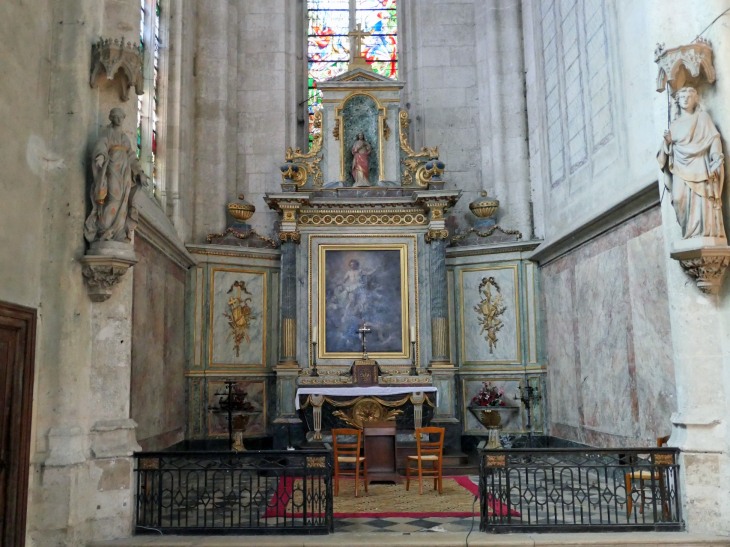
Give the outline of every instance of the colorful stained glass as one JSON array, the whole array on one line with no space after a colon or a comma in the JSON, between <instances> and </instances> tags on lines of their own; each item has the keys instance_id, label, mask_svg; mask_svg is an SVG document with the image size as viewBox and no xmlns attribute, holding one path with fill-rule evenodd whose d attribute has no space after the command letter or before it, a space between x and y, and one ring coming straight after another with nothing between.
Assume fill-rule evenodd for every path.
<instances>
[{"instance_id":1,"label":"colorful stained glass","mask_svg":"<svg viewBox=\"0 0 730 547\"><path fill-rule=\"evenodd\" d=\"M317 88L317 83L334 77L347 71L350 54L350 38L346 35L360 23L363 30L373 34L363 40L363 54L375 73L388 77L397 78L397 23L396 0L308 0L308 108L310 120L310 143L314 112L321 107L321 93Z\"/></svg>"}]
</instances>

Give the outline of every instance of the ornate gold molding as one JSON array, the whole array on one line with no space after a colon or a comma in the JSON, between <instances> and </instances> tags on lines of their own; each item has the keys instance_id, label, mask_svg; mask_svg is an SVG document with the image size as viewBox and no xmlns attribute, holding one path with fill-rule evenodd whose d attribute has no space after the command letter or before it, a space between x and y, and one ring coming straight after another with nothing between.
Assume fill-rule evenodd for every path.
<instances>
[{"instance_id":1,"label":"ornate gold molding","mask_svg":"<svg viewBox=\"0 0 730 547\"><path fill-rule=\"evenodd\" d=\"M383 135L386 141L389 140L391 134L391 130L389 124L388 126L387 119L385 119L383 125Z\"/></svg>"},{"instance_id":2,"label":"ornate gold molding","mask_svg":"<svg viewBox=\"0 0 730 547\"><path fill-rule=\"evenodd\" d=\"M417 226L426 225L428 221L425 214L416 209L411 211L395 211L344 209L335 210L316 210L303 212L299 217L299 224L320 226L331 225L356 225Z\"/></svg>"},{"instance_id":3,"label":"ornate gold molding","mask_svg":"<svg viewBox=\"0 0 730 547\"><path fill-rule=\"evenodd\" d=\"M375 398L366 398L359 401L348 411L336 411L331 414L337 416L349 425L363 430L364 424L370 422L391 421L395 421L396 417L404 412L399 409L386 410Z\"/></svg>"},{"instance_id":4,"label":"ornate gold molding","mask_svg":"<svg viewBox=\"0 0 730 547\"><path fill-rule=\"evenodd\" d=\"M429 230L425 235L425 241L428 243L435 241L439 239L446 240L449 236L448 229L442 229L440 230Z\"/></svg>"},{"instance_id":5,"label":"ornate gold molding","mask_svg":"<svg viewBox=\"0 0 730 547\"><path fill-rule=\"evenodd\" d=\"M423 147L418 154L409 144L406 131L410 124L407 111L403 110L399 112L399 134L401 149L408 156L400 162L406 166L403 176L402 185L407 186L413 184L414 173L418 185L424 187L428 186L428 180L432 177L427 175L425 165L429 159L438 159L439 156L438 147L429 148Z\"/></svg>"},{"instance_id":6,"label":"ornate gold molding","mask_svg":"<svg viewBox=\"0 0 730 547\"><path fill-rule=\"evenodd\" d=\"M257 237L269 244L274 248L278 247L276 241L270 238L260 235L253 229L243 233L237 231L232 228L228 228L224 233L217 233L209 234L206 238L207 243L211 243L213 239L226 237L228 234L233 235L236 239L245 240L253 237ZM205 253L209 255L213 253Z\"/></svg>"},{"instance_id":7,"label":"ornate gold molding","mask_svg":"<svg viewBox=\"0 0 730 547\"><path fill-rule=\"evenodd\" d=\"M335 121L335 125L332 132L333 136L335 140L339 140L340 136L340 121L338 117Z\"/></svg>"},{"instance_id":8,"label":"ornate gold molding","mask_svg":"<svg viewBox=\"0 0 730 547\"><path fill-rule=\"evenodd\" d=\"M506 235L516 235L518 239L522 239L522 235L520 231L516 230L505 230L497 225L490 227L486 232L481 232L476 228L472 228L467 231L463 234L458 235L453 237L451 241L452 244L467 238L470 234L475 233L479 237L483 237L485 238L490 236L497 230Z\"/></svg>"},{"instance_id":9,"label":"ornate gold molding","mask_svg":"<svg viewBox=\"0 0 730 547\"><path fill-rule=\"evenodd\" d=\"M291 241L292 242L298 244L301 242L301 235L299 231L295 232L279 232L279 239L283 242Z\"/></svg>"},{"instance_id":10,"label":"ornate gold molding","mask_svg":"<svg viewBox=\"0 0 730 547\"><path fill-rule=\"evenodd\" d=\"M282 169L282 176L284 180L291 180L295 181L298 187L304 186L310 176L314 186L323 186L323 174L319 165L324 156L318 156L322 148L323 142L322 130L323 120L323 116L322 111L317 111L314 115L313 127L317 131L313 133L312 144L308 153L302 153L301 148L292 149L291 147L287 148L285 157L287 164L292 164L300 167L304 169L306 176L293 169L290 165L289 169Z\"/></svg>"}]
</instances>

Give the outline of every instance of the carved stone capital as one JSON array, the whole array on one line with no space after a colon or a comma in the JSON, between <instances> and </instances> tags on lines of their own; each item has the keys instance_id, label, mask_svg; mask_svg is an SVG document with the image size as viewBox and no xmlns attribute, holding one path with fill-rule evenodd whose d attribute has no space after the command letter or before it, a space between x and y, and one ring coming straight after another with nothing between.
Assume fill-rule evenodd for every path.
<instances>
[{"instance_id":1,"label":"carved stone capital","mask_svg":"<svg viewBox=\"0 0 730 547\"><path fill-rule=\"evenodd\" d=\"M442 229L440 230L429 230L425 235L425 242L429 243L440 239L445 240L449 237L448 229Z\"/></svg>"},{"instance_id":2,"label":"carved stone capital","mask_svg":"<svg viewBox=\"0 0 730 547\"><path fill-rule=\"evenodd\" d=\"M697 286L705 294L717 294L720 290L725 272L730 264L730 248L724 238L694 238L689 240L684 240L675 244L673 251L670 255L673 259L678 260L687 274L696 279ZM724 245L715 244L724 242ZM706 243L715 243L709 245Z\"/></svg>"},{"instance_id":3,"label":"carved stone capital","mask_svg":"<svg viewBox=\"0 0 730 547\"><path fill-rule=\"evenodd\" d=\"M90 86L95 89L98 85L97 81L103 70L106 74L108 80L113 80L117 72L121 70L126 80L122 85L120 95L121 101L127 101L129 97L129 88L134 87L137 95L142 95L144 91L142 68L143 63L138 40L125 43L123 36L120 40L105 39L100 37L97 43L92 46L92 67L90 79Z\"/></svg>"},{"instance_id":4,"label":"carved stone capital","mask_svg":"<svg viewBox=\"0 0 730 547\"><path fill-rule=\"evenodd\" d=\"M87 253L80 261L83 267L82 274L86 280L90 299L94 302L104 302L110 298L113 286L116 285L129 268L138 262L131 245L114 242L95 242Z\"/></svg>"}]
</instances>

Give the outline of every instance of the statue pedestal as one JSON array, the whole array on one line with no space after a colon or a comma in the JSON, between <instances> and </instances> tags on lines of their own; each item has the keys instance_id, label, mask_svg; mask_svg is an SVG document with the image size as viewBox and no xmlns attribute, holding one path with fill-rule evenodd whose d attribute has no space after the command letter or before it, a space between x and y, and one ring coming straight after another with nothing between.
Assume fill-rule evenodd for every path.
<instances>
[{"instance_id":1,"label":"statue pedestal","mask_svg":"<svg viewBox=\"0 0 730 547\"><path fill-rule=\"evenodd\" d=\"M138 262L132 243L128 243L113 241L97 241L92 244L84 257L80 261L83 267L82 273L86 279L90 299L94 302L102 302L108 300L112 293L112 288L120 279L129 268Z\"/></svg>"},{"instance_id":2,"label":"statue pedestal","mask_svg":"<svg viewBox=\"0 0 730 547\"><path fill-rule=\"evenodd\" d=\"M725 238L703 238L685 239L674 243L670 257L679 261L685 272L695 279L698 287L704 294L718 294L725 272L730 264L730 249Z\"/></svg>"}]
</instances>

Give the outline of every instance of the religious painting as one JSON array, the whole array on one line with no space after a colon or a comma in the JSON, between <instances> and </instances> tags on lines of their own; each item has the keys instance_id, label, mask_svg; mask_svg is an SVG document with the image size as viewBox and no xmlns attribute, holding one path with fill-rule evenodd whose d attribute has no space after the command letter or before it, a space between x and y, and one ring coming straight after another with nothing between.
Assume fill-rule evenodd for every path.
<instances>
[{"instance_id":1,"label":"religious painting","mask_svg":"<svg viewBox=\"0 0 730 547\"><path fill-rule=\"evenodd\" d=\"M261 380L245 381L237 381L232 387L232 397L233 401L231 411L232 416L238 426L245 422L244 437L266 436L266 397L265 382ZM227 387L224 380L209 380L208 385L208 437L228 437L228 398Z\"/></svg>"},{"instance_id":2,"label":"religious painting","mask_svg":"<svg viewBox=\"0 0 730 547\"><path fill-rule=\"evenodd\" d=\"M521 363L519 303L518 294L519 287L517 265L508 264L487 267L459 269L459 274L461 349L463 364L470 365Z\"/></svg>"},{"instance_id":3,"label":"religious painting","mask_svg":"<svg viewBox=\"0 0 730 547\"><path fill-rule=\"evenodd\" d=\"M212 272L211 289L211 304L210 361L212 366L265 366L265 360L267 313L266 274L262 271L228 268L214 268Z\"/></svg>"},{"instance_id":4,"label":"religious painting","mask_svg":"<svg viewBox=\"0 0 730 547\"><path fill-rule=\"evenodd\" d=\"M367 352L372 358L405 358L410 356L408 340L408 303L407 244L384 244L380 245L319 245L319 329L321 336L319 354L320 358L354 358L362 355L362 340L358 331L362 326L371 329L366 338Z\"/></svg>"}]
</instances>

